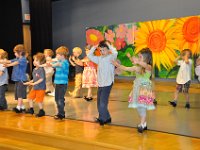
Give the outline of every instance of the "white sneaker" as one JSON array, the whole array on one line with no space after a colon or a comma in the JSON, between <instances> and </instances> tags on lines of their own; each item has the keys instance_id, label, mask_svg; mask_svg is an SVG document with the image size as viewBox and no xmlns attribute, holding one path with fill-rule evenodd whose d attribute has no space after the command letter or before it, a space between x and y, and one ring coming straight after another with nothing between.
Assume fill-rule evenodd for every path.
<instances>
[{"instance_id":1,"label":"white sneaker","mask_svg":"<svg viewBox=\"0 0 200 150\"><path fill-rule=\"evenodd\" d=\"M55 92L50 92L52 93L48 93L47 95L55 97L53 96L55 96Z\"/></svg>"}]
</instances>

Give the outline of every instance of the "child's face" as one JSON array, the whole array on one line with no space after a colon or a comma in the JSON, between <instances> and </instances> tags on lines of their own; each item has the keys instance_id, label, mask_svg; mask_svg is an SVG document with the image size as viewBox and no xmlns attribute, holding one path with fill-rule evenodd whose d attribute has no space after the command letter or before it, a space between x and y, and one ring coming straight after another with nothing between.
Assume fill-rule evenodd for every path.
<instances>
[{"instance_id":1,"label":"child's face","mask_svg":"<svg viewBox=\"0 0 200 150\"><path fill-rule=\"evenodd\" d=\"M37 67L40 65L40 62L35 58L33 62L33 64L36 68Z\"/></svg>"},{"instance_id":2,"label":"child's face","mask_svg":"<svg viewBox=\"0 0 200 150\"><path fill-rule=\"evenodd\" d=\"M76 51L73 51L73 56L78 57L81 55Z\"/></svg>"},{"instance_id":3,"label":"child's face","mask_svg":"<svg viewBox=\"0 0 200 150\"><path fill-rule=\"evenodd\" d=\"M14 55L18 58L21 56L20 53L14 52Z\"/></svg>"},{"instance_id":4,"label":"child's face","mask_svg":"<svg viewBox=\"0 0 200 150\"><path fill-rule=\"evenodd\" d=\"M109 54L109 52L107 48L105 47L100 47L100 52L102 56L104 56L108 54Z\"/></svg>"},{"instance_id":5,"label":"child's face","mask_svg":"<svg viewBox=\"0 0 200 150\"><path fill-rule=\"evenodd\" d=\"M190 56L190 52L186 51L184 55L183 53L182 56L181 56L183 60L188 59Z\"/></svg>"},{"instance_id":6,"label":"child's face","mask_svg":"<svg viewBox=\"0 0 200 150\"><path fill-rule=\"evenodd\" d=\"M45 57L49 57L51 56L47 53L49 52L44 52Z\"/></svg>"},{"instance_id":7,"label":"child's face","mask_svg":"<svg viewBox=\"0 0 200 150\"><path fill-rule=\"evenodd\" d=\"M56 58L59 60L61 60L65 59L64 55L58 54L56 54Z\"/></svg>"},{"instance_id":8,"label":"child's face","mask_svg":"<svg viewBox=\"0 0 200 150\"><path fill-rule=\"evenodd\" d=\"M144 58L142 54L140 52L138 55L139 61L144 62Z\"/></svg>"}]
</instances>

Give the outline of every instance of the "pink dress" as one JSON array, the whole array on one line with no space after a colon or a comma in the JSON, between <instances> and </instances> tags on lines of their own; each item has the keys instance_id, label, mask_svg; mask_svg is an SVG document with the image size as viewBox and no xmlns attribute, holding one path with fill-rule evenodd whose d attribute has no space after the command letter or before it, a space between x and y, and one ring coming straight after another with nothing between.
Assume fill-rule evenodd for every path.
<instances>
[{"instance_id":1,"label":"pink dress","mask_svg":"<svg viewBox=\"0 0 200 150\"><path fill-rule=\"evenodd\" d=\"M84 68L82 79L82 87L85 88L96 87L98 86L97 79L96 64L90 61L88 62L87 62L83 65L85 65Z\"/></svg>"}]
</instances>

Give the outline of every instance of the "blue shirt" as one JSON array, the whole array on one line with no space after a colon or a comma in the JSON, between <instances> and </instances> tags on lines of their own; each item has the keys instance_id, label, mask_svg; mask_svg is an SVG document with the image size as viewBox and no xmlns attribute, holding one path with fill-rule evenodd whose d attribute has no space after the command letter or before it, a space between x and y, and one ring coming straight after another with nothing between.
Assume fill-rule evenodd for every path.
<instances>
[{"instance_id":1,"label":"blue shirt","mask_svg":"<svg viewBox=\"0 0 200 150\"><path fill-rule=\"evenodd\" d=\"M27 59L23 56L24 57L12 59L11 62L19 61L17 62L20 64L13 66L13 67L11 79L14 81L27 81L26 71L27 65Z\"/></svg>"},{"instance_id":2,"label":"blue shirt","mask_svg":"<svg viewBox=\"0 0 200 150\"><path fill-rule=\"evenodd\" d=\"M56 69L55 74L54 83L57 84L68 84L68 80L69 68L69 62L66 60L62 61L59 61L60 64L61 62L61 66L56 66L55 69Z\"/></svg>"}]
</instances>

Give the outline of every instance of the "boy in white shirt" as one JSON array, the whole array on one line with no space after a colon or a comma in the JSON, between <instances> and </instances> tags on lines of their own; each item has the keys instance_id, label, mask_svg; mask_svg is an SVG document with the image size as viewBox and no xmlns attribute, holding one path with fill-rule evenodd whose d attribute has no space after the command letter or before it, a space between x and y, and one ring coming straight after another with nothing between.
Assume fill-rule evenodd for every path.
<instances>
[{"instance_id":1,"label":"boy in white shirt","mask_svg":"<svg viewBox=\"0 0 200 150\"><path fill-rule=\"evenodd\" d=\"M185 94L186 99L186 103L185 108L189 109L190 108L189 97L189 91L191 80L192 65L193 63L191 57L191 51L188 49L184 49L181 53L181 59L183 60L179 60L180 56L174 61L180 66L177 76L176 80L177 84L176 86L176 90L174 94L174 99L173 101L169 101L170 105L172 105L174 107L178 106L177 105L178 94L181 92Z\"/></svg>"},{"instance_id":2,"label":"boy in white shirt","mask_svg":"<svg viewBox=\"0 0 200 150\"><path fill-rule=\"evenodd\" d=\"M116 59L118 54L116 50L110 43L106 41L102 41L97 45L92 47L88 55L87 55L89 59L98 65L97 78L98 85L97 100L97 106L99 114L99 117L95 120L101 124L99 125L103 125L107 123L111 123L111 118L110 114L108 110L108 100L112 86L114 81L115 67L112 63L111 61ZM101 56L96 56L95 57L94 52L98 46L100 49Z\"/></svg>"}]
</instances>

